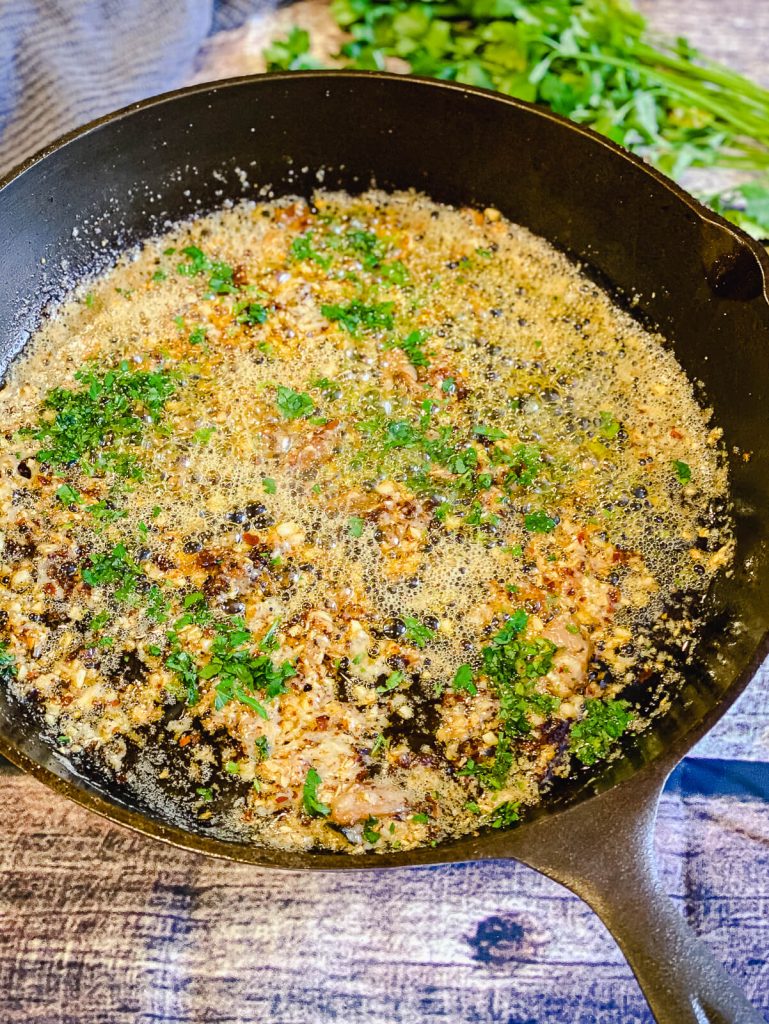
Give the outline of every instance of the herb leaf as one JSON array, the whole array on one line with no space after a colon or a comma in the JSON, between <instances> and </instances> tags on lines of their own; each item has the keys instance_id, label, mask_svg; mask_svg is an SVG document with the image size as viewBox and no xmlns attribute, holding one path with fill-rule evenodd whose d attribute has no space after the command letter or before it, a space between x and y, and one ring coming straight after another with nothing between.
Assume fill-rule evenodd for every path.
<instances>
[{"instance_id":1,"label":"herb leaf","mask_svg":"<svg viewBox=\"0 0 769 1024\"><path fill-rule=\"evenodd\" d=\"M318 773L314 768L310 768L306 777L303 788L303 805L306 812L313 817L328 817L331 812L331 808L327 805L321 802L317 795L317 791L322 781Z\"/></svg>"},{"instance_id":2,"label":"herb leaf","mask_svg":"<svg viewBox=\"0 0 769 1024\"><path fill-rule=\"evenodd\" d=\"M150 427L160 424L167 401L174 395L178 385L177 376L167 371L133 371L127 361L123 361L115 368L104 371L88 367L77 372L74 377L81 387L77 389L53 388L43 402L43 414L37 427L28 432L43 445L37 454L38 461L55 466L79 464L81 469L91 475L113 472L121 476L141 478L142 471L135 453L125 450L125 446L137 445ZM56 414L52 420L46 415L50 410Z\"/></svg>"},{"instance_id":3,"label":"herb leaf","mask_svg":"<svg viewBox=\"0 0 769 1024\"><path fill-rule=\"evenodd\" d=\"M692 477L692 472L690 466L686 463L676 459L673 463L674 470L680 483L685 484L689 482Z\"/></svg>"},{"instance_id":4,"label":"herb leaf","mask_svg":"<svg viewBox=\"0 0 769 1024\"><path fill-rule=\"evenodd\" d=\"M362 330L372 332L392 329L394 325L393 311L394 307L394 302L386 302L370 305L366 305L357 299L346 305L321 305L321 312L328 320L339 323L347 332L354 336Z\"/></svg>"},{"instance_id":5,"label":"herb leaf","mask_svg":"<svg viewBox=\"0 0 769 1024\"><path fill-rule=\"evenodd\" d=\"M420 648L424 648L435 636L435 630L421 623L417 618L410 616L405 616L403 620L405 627L405 639Z\"/></svg>"},{"instance_id":6,"label":"herb leaf","mask_svg":"<svg viewBox=\"0 0 769 1024\"><path fill-rule=\"evenodd\" d=\"M476 695L478 691L473 679L474 673L472 666L468 664L462 664L457 670L453 680L452 686L455 691L464 691L472 695Z\"/></svg>"},{"instance_id":7,"label":"herb leaf","mask_svg":"<svg viewBox=\"0 0 769 1024\"><path fill-rule=\"evenodd\" d=\"M278 386L276 403L281 414L287 419L291 420L307 416L313 412L314 404L308 393L295 391L289 387Z\"/></svg>"},{"instance_id":8,"label":"herb leaf","mask_svg":"<svg viewBox=\"0 0 769 1024\"><path fill-rule=\"evenodd\" d=\"M585 765L591 765L608 754L618 738L623 734L633 717L629 703L624 700L604 700L587 698L585 702L585 716L573 725L570 734L570 751Z\"/></svg>"}]
</instances>

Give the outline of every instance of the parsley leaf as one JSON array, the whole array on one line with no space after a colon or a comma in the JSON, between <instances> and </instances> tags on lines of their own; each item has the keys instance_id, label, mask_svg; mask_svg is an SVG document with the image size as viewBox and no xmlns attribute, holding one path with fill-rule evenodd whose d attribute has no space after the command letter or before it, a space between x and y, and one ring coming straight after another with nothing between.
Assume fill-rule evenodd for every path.
<instances>
[{"instance_id":1,"label":"parsley leaf","mask_svg":"<svg viewBox=\"0 0 769 1024\"><path fill-rule=\"evenodd\" d=\"M331 808L327 805L321 802L317 795L317 791L322 781L318 773L314 768L310 768L308 772L304 783L302 796L304 809L311 817L328 817L331 812Z\"/></svg>"},{"instance_id":2,"label":"parsley leaf","mask_svg":"<svg viewBox=\"0 0 769 1024\"><path fill-rule=\"evenodd\" d=\"M689 482L692 477L692 472L690 466L686 463L676 459L673 463L674 470L680 483L685 484Z\"/></svg>"},{"instance_id":3,"label":"parsley leaf","mask_svg":"<svg viewBox=\"0 0 769 1024\"><path fill-rule=\"evenodd\" d=\"M590 766L608 754L618 738L623 734L633 717L629 703L624 700L606 700L587 698L585 702L585 716L573 725L570 734L570 751L584 764Z\"/></svg>"},{"instance_id":4,"label":"parsley leaf","mask_svg":"<svg viewBox=\"0 0 769 1024\"><path fill-rule=\"evenodd\" d=\"M70 508L76 504L81 503L82 499L80 494L75 488L68 484L63 484L57 489L56 494L57 499L64 505Z\"/></svg>"},{"instance_id":5,"label":"parsley leaf","mask_svg":"<svg viewBox=\"0 0 769 1024\"><path fill-rule=\"evenodd\" d=\"M364 520L358 516L351 516L348 520L348 533L351 538L360 538L362 535L364 527Z\"/></svg>"},{"instance_id":6,"label":"parsley leaf","mask_svg":"<svg viewBox=\"0 0 769 1024\"><path fill-rule=\"evenodd\" d=\"M494 809L490 823L492 828L506 828L520 821L519 802L512 802L508 801L499 805Z\"/></svg>"},{"instance_id":7,"label":"parsley leaf","mask_svg":"<svg viewBox=\"0 0 769 1024\"><path fill-rule=\"evenodd\" d=\"M551 517L542 510L524 515L524 526L527 531L537 533L545 533L552 532L555 528L557 524L557 520Z\"/></svg>"},{"instance_id":8,"label":"parsley leaf","mask_svg":"<svg viewBox=\"0 0 769 1024\"><path fill-rule=\"evenodd\" d=\"M287 419L295 419L307 416L314 411L314 404L308 393L295 391L289 387L279 386L277 390L276 403L281 414Z\"/></svg>"},{"instance_id":9,"label":"parsley leaf","mask_svg":"<svg viewBox=\"0 0 769 1024\"><path fill-rule=\"evenodd\" d=\"M386 302L370 305L366 305L357 299L346 305L321 305L321 313L332 322L337 322L349 333L355 337L361 330L373 332L392 329L394 325L393 313L394 307L394 302Z\"/></svg>"},{"instance_id":10,"label":"parsley leaf","mask_svg":"<svg viewBox=\"0 0 769 1024\"><path fill-rule=\"evenodd\" d=\"M423 347L426 341L426 337L425 333L419 330L414 330L403 339L387 343L386 348L400 348L406 355L411 363L415 367L429 367L430 363L428 356Z\"/></svg>"},{"instance_id":11,"label":"parsley leaf","mask_svg":"<svg viewBox=\"0 0 769 1024\"><path fill-rule=\"evenodd\" d=\"M416 618L411 616L405 616L403 620L405 627L405 639L420 648L424 648L428 642L434 639L435 635L435 630L426 626Z\"/></svg>"},{"instance_id":12,"label":"parsley leaf","mask_svg":"<svg viewBox=\"0 0 769 1024\"><path fill-rule=\"evenodd\" d=\"M467 664L462 664L457 670L453 680L452 686L455 691L464 691L472 695L476 695L478 691L473 679L474 671L471 665Z\"/></svg>"},{"instance_id":13,"label":"parsley leaf","mask_svg":"<svg viewBox=\"0 0 769 1024\"><path fill-rule=\"evenodd\" d=\"M599 411L600 423L599 432L601 436L608 440L614 439L617 435L620 429L621 424L611 412L607 411Z\"/></svg>"},{"instance_id":14,"label":"parsley leaf","mask_svg":"<svg viewBox=\"0 0 769 1024\"><path fill-rule=\"evenodd\" d=\"M264 324L268 317L268 311L263 305L256 303L248 303L241 307L237 307L237 314L236 319L238 323L254 326Z\"/></svg>"}]
</instances>

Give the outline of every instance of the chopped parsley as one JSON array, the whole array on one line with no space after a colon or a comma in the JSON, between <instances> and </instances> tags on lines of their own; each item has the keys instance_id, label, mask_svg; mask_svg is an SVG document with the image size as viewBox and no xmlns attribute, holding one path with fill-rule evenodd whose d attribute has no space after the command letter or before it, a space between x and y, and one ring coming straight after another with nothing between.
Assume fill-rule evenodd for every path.
<instances>
[{"instance_id":1,"label":"chopped parsley","mask_svg":"<svg viewBox=\"0 0 769 1024\"><path fill-rule=\"evenodd\" d=\"M262 481L263 489L265 493L271 495L276 494L277 488L276 481L272 478L268 477L264 477Z\"/></svg>"},{"instance_id":2,"label":"chopped parsley","mask_svg":"<svg viewBox=\"0 0 769 1024\"><path fill-rule=\"evenodd\" d=\"M421 623L417 618L410 616L405 616L403 620L405 627L404 637L409 642L420 648L424 648L435 636L435 630Z\"/></svg>"},{"instance_id":3,"label":"chopped parsley","mask_svg":"<svg viewBox=\"0 0 769 1024\"><path fill-rule=\"evenodd\" d=\"M473 432L476 436L485 438L489 440L496 440L505 439L509 436L503 431L498 428L488 426L481 424L479 424L474 427Z\"/></svg>"},{"instance_id":4,"label":"chopped parsley","mask_svg":"<svg viewBox=\"0 0 769 1024\"><path fill-rule=\"evenodd\" d=\"M365 821L362 833L364 840L372 845L377 843L381 837L381 833L375 830L374 826L378 825L378 819L372 816L371 816Z\"/></svg>"},{"instance_id":5,"label":"chopped parsley","mask_svg":"<svg viewBox=\"0 0 769 1024\"><path fill-rule=\"evenodd\" d=\"M103 627L109 623L112 617L110 612L106 608L92 617L88 627L91 631L96 632L100 631Z\"/></svg>"},{"instance_id":6,"label":"chopped parsley","mask_svg":"<svg viewBox=\"0 0 769 1024\"><path fill-rule=\"evenodd\" d=\"M68 508L82 502L81 494L75 488L68 484L63 484L56 490L56 496L59 501Z\"/></svg>"},{"instance_id":7,"label":"chopped parsley","mask_svg":"<svg viewBox=\"0 0 769 1024\"><path fill-rule=\"evenodd\" d=\"M692 472L690 466L686 463L679 460L674 460L673 465L677 477L680 483L685 484L691 480L692 476Z\"/></svg>"},{"instance_id":8,"label":"chopped parsley","mask_svg":"<svg viewBox=\"0 0 769 1024\"><path fill-rule=\"evenodd\" d=\"M207 426L209 427L204 427L197 430L193 433L192 438L193 442L205 446L210 440L217 429L215 426Z\"/></svg>"},{"instance_id":9,"label":"chopped parsley","mask_svg":"<svg viewBox=\"0 0 769 1024\"><path fill-rule=\"evenodd\" d=\"M132 601L140 575L139 567L129 556L123 543L118 543L108 553L90 553L89 563L81 568L81 577L90 587L101 587L115 585L114 596L116 600L121 602Z\"/></svg>"},{"instance_id":10,"label":"chopped parsley","mask_svg":"<svg viewBox=\"0 0 769 1024\"><path fill-rule=\"evenodd\" d=\"M612 412L606 411L599 412L600 420L599 432L603 438L610 440L614 439L619 432L621 425Z\"/></svg>"},{"instance_id":11,"label":"chopped parsley","mask_svg":"<svg viewBox=\"0 0 769 1024\"><path fill-rule=\"evenodd\" d=\"M318 773L314 768L310 768L304 781L302 796L304 810L312 817L328 817L331 812L331 808L327 805L321 802L317 795L317 791L322 781Z\"/></svg>"},{"instance_id":12,"label":"chopped parsley","mask_svg":"<svg viewBox=\"0 0 769 1024\"><path fill-rule=\"evenodd\" d=\"M403 671L397 670L391 673L386 679L383 685L377 687L376 692L379 694L385 694L397 688L403 680L404 676Z\"/></svg>"},{"instance_id":13,"label":"chopped parsley","mask_svg":"<svg viewBox=\"0 0 769 1024\"><path fill-rule=\"evenodd\" d=\"M519 806L521 805L517 802L512 802L508 801L497 806L492 813L490 824L492 828L505 828L517 823L520 819Z\"/></svg>"},{"instance_id":14,"label":"chopped parsley","mask_svg":"<svg viewBox=\"0 0 769 1024\"><path fill-rule=\"evenodd\" d=\"M424 332L419 330L414 330L402 340L398 340L387 343L386 348L400 348L406 355L411 363L415 367L429 367L430 363L428 356L423 347L426 340L426 336Z\"/></svg>"},{"instance_id":15,"label":"chopped parsley","mask_svg":"<svg viewBox=\"0 0 769 1024\"><path fill-rule=\"evenodd\" d=\"M383 733L379 733L375 739L373 744L371 748L371 755L374 756L382 749L386 747L387 741Z\"/></svg>"},{"instance_id":16,"label":"chopped parsley","mask_svg":"<svg viewBox=\"0 0 769 1024\"><path fill-rule=\"evenodd\" d=\"M337 322L349 333L354 336L361 331L367 331L372 332L384 330L391 330L394 326L394 319L393 315L394 303L390 302L367 305L356 299L346 305L321 305L321 314L332 322Z\"/></svg>"},{"instance_id":17,"label":"chopped parsley","mask_svg":"<svg viewBox=\"0 0 769 1024\"><path fill-rule=\"evenodd\" d=\"M356 539L361 537L364 529L364 520L358 516L351 516L348 520L348 533L350 537Z\"/></svg>"},{"instance_id":18,"label":"chopped parsley","mask_svg":"<svg viewBox=\"0 0 769 1024\"><path fill-rule=\"evenodd\" d=\"M264 324L268 317L268 310L262 305L258 303L248 303L240 307L236 307L237 313L236 319L239 323L252 326Z\"/></svg>"},{"instance_id":19,"label":"chopped parsley","mask_svg":"<svg viewBox=\"0 0 769 1024\"><path fill-rule=\"evenodd\" d=\"M196 705L199 700L199 686L197 666L193 658L188 652L177 650L169 655L165 662L166 667L176 675L179 682L182 686L186 702L190 706Z\"/></svg>"},{"instance_id":20,"label":"chopped parsley","mask_svg":"<svg viewBox=\"0 0 769 1024\"><path fill-rule=\"evenodd\" d=\"M287 660L276 666L268 653L255 656L247 649L252 636L242 619L237 618L229 622L222 623L217 626L217 633L211 648L211 659L199 671L199 678L203 680L216 679L215 694L215 706L218 710L234 699L256 711L262 718L267 718L267 710L254 694L258 693L269 699L273 699L286 691L286 681L296 674L296 667Z\"/></svg>"},{"instance_id":21,"label":"chopped parsley","mask_svg":"<svg viewBox=\"0 0 769 1024\"><path fill-rule=\"evenodd\" d=\"M119 520L127 516L127 512L123 510L115 508L113 503L103 499L92 505L86 506L86 511L95 519L104 523L111 523ZM146 532L141 530L141 523L140 526L140 532Z\"/></svg>"},{"instance_id":22,"label":"chopped parsley","mask_svg":"<svg viewBox=\"0 0 769 1024\"><path fill-rule=\"evenodd\" d=\"M553 531L557 524L557 520L542 510L524 515L524 524L526 531L534 533L548 533Z\"/></svg>"},{"instance_id":23,"label":"chopped parsley","mask_svg":"<svg viewBox=\"0 0 769 1024\"><path fill-rule=\"evenodd\" d=\"M549 694L541 692L536 688L538 680L550 671L557 647L549 640L542 637L524 637L528 622L528 614L522 609L517 609L481 653L483 671L488 675L499 701L499 718L498 737L494 757L479 764L470 759L460 774L475 776L484 787L498 790L503 788L514 764L512 742L517 738L528 735L531 731L530 714L535 713L548 716L557 708L558 700Z\"/></svg>"},{"instance_id":24,"label":"chopped parsley","mask_svg":"<svg viewBox=\"0 0 769 1024\"><path fill-rule=\"evenodd\" d=\"M290 251L290 255L293 260L300 261L309 261L314 262L323 269L327 269L330 267L332 260L330 256L325 256L318 251L314 246L313 241L313 232L310 231L295 238L292 242Z\"/></svg>"},{"instance_id":25,"label":"chopped parsley","mask_svg":"<svg viewBox=\"0 0 769 1024\"><path fill-rule=\"evenodd\" d=\"M452 685L455 691L464 691L472 695L476 695L478 691L473 679L474 675L474 671L471 665L467 664L462 664L457 670L454 677Z\"/></svg>"},{"instance_id":26,"label":"chopped parsley","mask_svg":"<svg viewBox=\"0 0 769 1024\"><path fill-rule=\"evenodd\" d=\"M617 740L626 730L633 717L629 703L624 700L606 700L587 698L585 702L585 716L572 726L569 747L574 756L584 764L590 766L598 760L607 756Z\"/></svg>"},{"instance_id":27,"label":"chopped parsley","mask_svg":"<svg viewBox=\"0 0 769 1024\"><path fill-rule=\"evenodd\" d=\"M141 478L142 472L136 453L123 450L124 446L138 445L150 426L159 426L167 402L176 391L178 384L177 376L165 370L149 371L132 370L128 361L123 361L115 368L104 371L90 367L79 370L74 377L81 387L74 389L57 387L50 391L43 402L43 413L36 427L27 432L42 445L36 456L39 462L55 466L79 465L80 469L91 476L111 472L121 476Z\"/></svg>"},{"instance_id":28,"label":"chopped parsley","mask_svg":"<svg viewBox=\"0 0 769 1024\"><path fill-rule=\"evenodd\" d=\"M5 642L0 642L0 679L4 679L15 678L17 674L17 668L14 656L8 652L7 645Z\"/></svg>"},{"instance_id":29,"label":"chopped parsley","mask_svg":"<svg viewBox=\"0 0 769 1024\"><path fill-rule=\"evenodd\" d=\"M307 416L314 411L314 404L310 396L304 392L297 392L287 386L278 386L277 391L276 403L280 412L284 418L292 420Z\"/></svg>"},{"instance_id":30,"label":"chopped parsley","mask_svg":"<svg viewBox=\"0 0 769 1024\"><path fill-rule=\"evenodd\" d=\"M204 274L208 276L208 287L213 295L223 295L238 292L233 280L233 268L226 263L209 259L198 246L187 246L181 250L181 254L186 257L186 261L177 265L177 270L180 274L191 277Z\"/></svg>"}]
</instances>

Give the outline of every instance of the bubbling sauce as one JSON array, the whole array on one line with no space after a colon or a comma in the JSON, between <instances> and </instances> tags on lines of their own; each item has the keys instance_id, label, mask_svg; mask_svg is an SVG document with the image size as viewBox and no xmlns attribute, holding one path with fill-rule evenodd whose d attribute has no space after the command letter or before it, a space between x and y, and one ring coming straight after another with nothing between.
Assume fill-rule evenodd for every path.
<instances>
[{"instance_id":1,"label":"bubbling sauce","mask_svg":"<svg viewBox=\"0 0 769 1024\"><path fill-rule=\"evenodd\" d=\"M623 733L641 730L644 716L629 696L662 681L670 690L696 639L696 610L716 573L729 568L733 544L724 508L727 482L718 435L671 352L551 246L492 210L454 209L413 193L319 194L313 198L245 203L184 224L123 258L115 269L80 289L43 327L14 366L2 395L2 674L4 685L38 712L52 743L74 761L96 765L171 821L275 848L386 852L516 823L557 779L612 756Z\"/></svg>"}]
</instances>

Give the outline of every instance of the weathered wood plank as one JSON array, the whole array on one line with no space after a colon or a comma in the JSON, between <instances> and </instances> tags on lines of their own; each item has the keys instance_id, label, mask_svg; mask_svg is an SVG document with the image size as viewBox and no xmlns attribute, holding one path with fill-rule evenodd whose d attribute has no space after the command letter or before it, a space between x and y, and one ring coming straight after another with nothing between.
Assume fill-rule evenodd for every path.
<instances>
[{"instance_id":1,"label":"weathered wood plank","mask_svg":"<svg viewBox=\"0 0 769 1024\"><path fill-rule=\"evenodd\" d=\"M373 1019L398 1024L515 1021L648 1021L639 992L612 939L589 910L560 887L519 864L464 865L348 875L278 873L214 861L183 853L117 828L46 792L34 781L19 775L4 778L0 797L0 983L4 1024L75 1022L79 1024L141 1024L152 1021L295 1024L338 1019L355 1024ZM663 802L659 827L661 868L667 886L718 953L769 1010L769 888L769 827L766 804L669 796Z\"/></svg>"}]
</instances>

